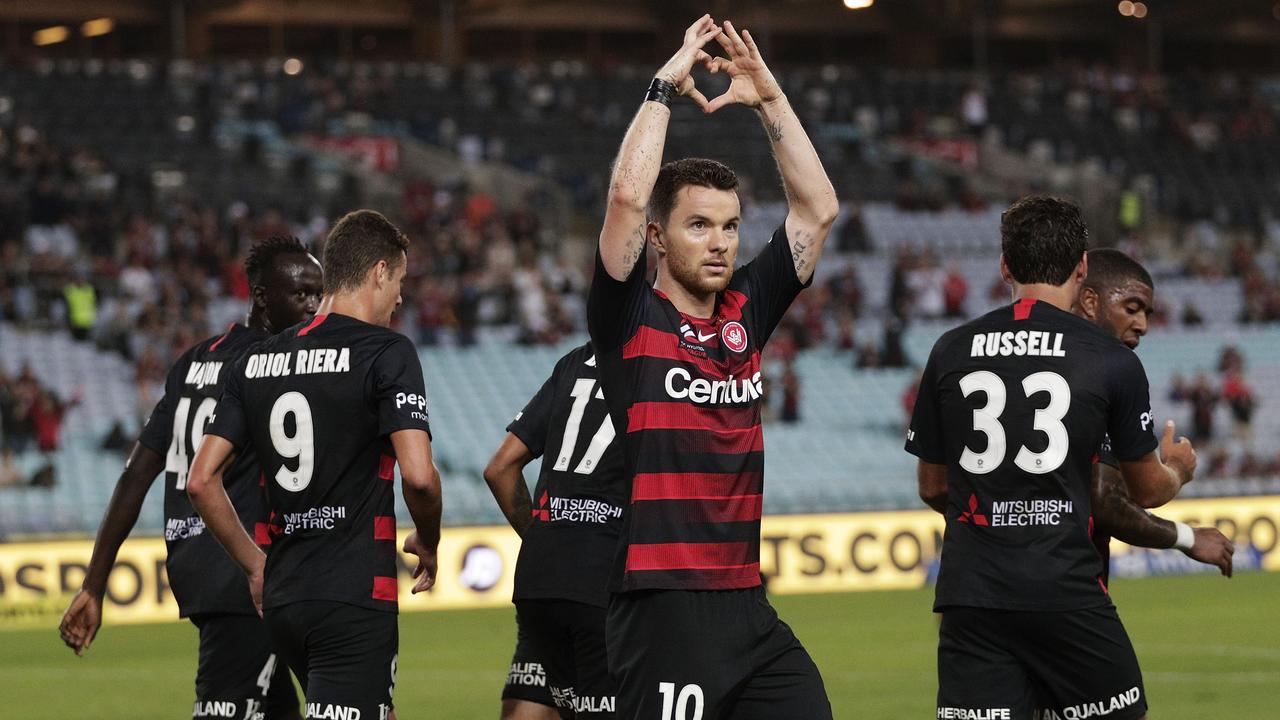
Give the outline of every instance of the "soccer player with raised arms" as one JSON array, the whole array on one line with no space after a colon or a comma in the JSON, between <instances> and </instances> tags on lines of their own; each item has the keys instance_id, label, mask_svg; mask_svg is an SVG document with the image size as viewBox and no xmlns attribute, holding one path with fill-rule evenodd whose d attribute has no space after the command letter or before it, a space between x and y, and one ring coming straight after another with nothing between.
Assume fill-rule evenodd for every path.
<instances>
[{"instance_id":1,"label":"soccer player with raised arms","mask_svg":"<svg viewBox=\"0 0 1280 720\"><path fill-rule=\"evenodd\" d=\"M1088 272L1087 232L1078 207L1057 198L1033 196L1016 201L1001 217L1001 275L1012 287L1015 301L944 334L935 345L925 369L905 448L917 457L921 499L945 516L946 526L934 608L943 614L939 632L937 717L1030 720L1041 706L1062 717L1100 717L1123 720L1145 717L1147 703L1136 655L1100 577L1100 559L1090 540L1093 522L1090 498L1093 457L1107 436L1134 500L1147 507L1166 503L1192 478L1196 454L1185 439L1175 443L1169 427L1161 444L1154 434L1146 374L1136 354L1097 325L1070 312Z\"/></svg>"},{"instance_id":2,"label":"soccer player with raised arms","mask_svg":"<svg viewBox=\"0 0 1280 720\"><path fill-rule=\"evenodd\" d=\"M312 319L322 292L321 266L296 239L275 237L252 247L245 264L252 302L245 324L234 323L223 334L207 339L184 353L168 372L164 395L148 418L107 507L83 585L63 617L60 630L65 643L81 654L88 649L101 624L102 599L117 552L135 524L147 492L163 470L167 576L182 617L189 617L200 633L193 717L251 718L261 711L268 720L299 717L297 697L284 664L277 661L241 573L211 535L189 501L186 491L191 461L213 415L232 365L250 346L288 327ZM252 528L267 518L255 453L245 452L226 472L226 488L242 527Z\"/></svg>"},{"instance_id":3,"label":"soccer player with raised arms","mask_svg":"<svg viewBox=\"0 0 1280 720\"><path fill-rule=\"evenodd\" d=\"M618 717L652 720L692 720L696 718L830 718L831 710L819 672L804 648L769 604L760 583L759 553L764 461L761 422L761 351L792 301L809 282L838 209L836 194L805 131L749 34L703 16L687 29L682 47L657 74L622 143L615 163L588 305L588 324L606 402L621 442L631 493L611 580L612 595L606 621L609 670L618 681ZM789 204L785 223L756 257L735 271L740 213L736 175L721 163L696 158L661 164L672 100L688 96L708 113L738 103L759 113L779 168ZM697 90L691 73L698 64L731 77L729 90L710 102ZM656 285L646 284L646 250L651 246L658 256ZM713 57L702 48L715 39L729 58Z\"/></svg>"},{"instance_id":4,"label":"soccer player with raised arms","mask_svg":"<svg viewBox=\"0 0 1280 720\"><path fill-rule=\"evenodd\" d=\"M396 525L393 480L399 464L404 496L416 529L405 541L405 550L419 556L414 593L429 589L434 582L441 511L439 476L432 459L424 381L414 343L388 328L406 270L408 238L380 213L361 209L339 219L326 238L323 255L325 294L315 318L255 346L231 368L216 416L195 458L187 489L196 510L246 575L276 648L303 684L309 718L391 718L398 650ZM236 520L221 481L223 471L237 452L255 449L264 475L271 518L251 537Z\"/></svg>"}]
</instances>

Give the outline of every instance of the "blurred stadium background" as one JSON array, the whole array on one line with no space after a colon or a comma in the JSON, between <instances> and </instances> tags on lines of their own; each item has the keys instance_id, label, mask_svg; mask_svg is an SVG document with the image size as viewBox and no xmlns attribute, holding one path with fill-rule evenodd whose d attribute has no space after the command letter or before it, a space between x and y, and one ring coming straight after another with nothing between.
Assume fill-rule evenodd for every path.
<instances>
[{"instance_id":1,"label":"blurred stadium background","mask_svg":"<svg viewBox=\"0 0 1280 720\"><path fill-rule=\"evenodd\" d=\"M1156 276L1158 312L1142 348L1157 417L1174 419L1200 450L1200 471L1183 496L1220 499L1170 512L1230 527L1246 550L1237 559L1246 569L1279 566L1280 431L1280 3L1258 0L711 0L703 5L682 0L19 0L0 5L0 540L24 550L0 564L0 628L32 614L51 626L84 546L42 557L39 550L94 533L128 447L160 392L168 365L184 349L244 315L248 288L240 265L253 241L275 234L296 234L318 253L329 221L351 208L372 206L398 221L415 242L398 329L419 343L450 525L470 527L502 522L480 473L508 421L543 381L558 355L585 336L583 303L612 155L653 71L675 48L683 27L704 10L752 30L819 149L842 200L843 212L816 278L770 343L767 514L892 512L917 508L913 462L900 443L918 368L940 332L1008 299L997 274L999 212L1010 200L1036 190L1070 195L1085 207L1095 245L1120 247L1143 260ZM744 177L744 257L760 247L786 212L775 170L756 118L740 108L705 117L689 103L675 108L668 157L696 154L724 160ZM1280 682L1275 631L1237 689L1275 691ZM462 543L479 566L462 585L502 597L487 556ZM911 585L925 582L932 553L928 530L914 536ZM158 535L163 517L157 483L139 522L139 535ZM1188 570L1153 553L1130 575ZM895 523L893 514L847 522ZM23 576L25 556L43 558Z\"/></svg>"}]
</instances>

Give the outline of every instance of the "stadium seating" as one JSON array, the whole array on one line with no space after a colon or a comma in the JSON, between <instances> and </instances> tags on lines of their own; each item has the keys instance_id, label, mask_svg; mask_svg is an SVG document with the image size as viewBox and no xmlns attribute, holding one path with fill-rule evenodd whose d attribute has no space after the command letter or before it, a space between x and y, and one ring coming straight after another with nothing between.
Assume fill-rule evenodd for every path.
<instances>
[{"instance_id":1,"label":"stadium seating","mask_svg":"<svg viewBox=\"0 0 1280 720\"><path fill-rule=\"evenodd\" d=\"M819 347L800 354L795 368L801 383L801 421L793 424L774 422L766 426L766 512L774 513L907 508L917 506L913 459L901 450L905 416L901 398L916 374L914 368L853 370L851 353ZM73 342L62 333L20 332L0 323L0 364L12 372L29 360L42 382L59 391L83 387L83 402L68 414L62 449L53 456L59 482L52 488L13 488L0 490L0 537L53 532L88 532L96 528L123 462L120 453L98 450L102 435L118 420L136 432L136 406L131 369L116 356ZM451 524L501 523L503 519L482 479L484 466L502 439L506 425L543 383L557 359L572 346L518 348L494 342L470 348L438 347L420 351L428 388L436 460L442 472L447 521ZM1139 351L1151 380L1153 409L1156 419L1174 418L1184 431L1189 427L1188 409L1167 397L1172 376L1214 369L1223 345L1235 345L1246 358L1249 379L1265 409L1276 400L1272 389L1280 385L1280 330L1207 329L1161 330L1144 340ZM1247 494L1280 490L1278 478L1210 479L1203 476L1185 491L1187 495ZM911 327L903 340L912 364L922 365L935 339L952 324L936 322ZM1274 452L1264 439L1280 436L1280 413L1265 411L1256 414L1253 452ZM157 532L161 526L162 493L159 483L153 488L138 524L144 531ZM20 466L28 475L45 461L34 451L20 458ZM1217 426L1225 439L1229 425L1226 408L1219 408ZM1223 444L1234 454L1250 448L1238 441L1224 439ZM526 471L526 480L537 478L538 461ZM766 358L766 374L777 372L773 361Z\"/></svg>"}]
</instances>

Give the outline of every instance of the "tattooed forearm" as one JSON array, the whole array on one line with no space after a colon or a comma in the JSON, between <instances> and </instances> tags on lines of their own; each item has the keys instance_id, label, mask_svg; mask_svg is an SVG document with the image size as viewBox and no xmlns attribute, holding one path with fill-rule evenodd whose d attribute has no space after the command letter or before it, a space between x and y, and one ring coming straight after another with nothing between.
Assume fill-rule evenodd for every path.
<instances>
[{"instance_id":1,"label":"tattooed forearm","mask_svg":"<svg viewBox=\"0 0 1280 720\"><path fill-rule=\"evenodd\" d=\"M646 225L639 225L628 241L626 248L626 253L624 263L626 268L630 270L644 254L646 246L646 235L645 233Z\"/></svg>"},{"instance_id":2,"label":"tattooed forearm","mask_svg":"<svg viewBox=\"0 0 1280 720\"><path fill-rule=\"evenodd\" d=\"M783 136L782 129L782 124L780 120L773 121L765 120L764 123L766 131L772 143L776 143L780 142Z\"/></svg>"},{"instance_id":3,"label":"tattooed forearm","mask_svg":"<svg viewBox=\"0 0 1280 720\"><path fill-rule=\"evenodd\" d=\"M1094 477L1094 514L1097 519L1099 530L1133 546L1151 548L1171 548L1176 540L1176 528L1172 522L1154 516L1138 505L1130 496L1122 476L1119 471L1104 464L1098 464Z\"/></svg>"},{"instance_id":4,"label":"tattooed forearm","mask_svg":"<svg viewBox=\"0 0 1280 720\"><path fill-rule=\"evenodd\" d=\"M512 510L512 516L508 517L509 522L521 537L525 531L532 523L532 500L524 480L520 478L516 483L514 502Z\"/></svg>"}]
</instances>

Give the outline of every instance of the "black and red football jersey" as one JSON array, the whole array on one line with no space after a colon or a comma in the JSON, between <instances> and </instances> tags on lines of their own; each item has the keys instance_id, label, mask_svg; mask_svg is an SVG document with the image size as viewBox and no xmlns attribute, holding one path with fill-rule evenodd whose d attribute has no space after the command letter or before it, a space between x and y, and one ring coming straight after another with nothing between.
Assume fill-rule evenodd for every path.
<instances>
[{"instance_id":1,"label":"black and red football jersey","mask_svg":"<svg viewBox=\"0 0 1280 720\"><path fill-rule=\"evenodd\" d=\"M665 295L646 284L644 263L638 263L624 282L611 279L598 256L588 304L589 328L609 411L622 437L631 496L611 583L612 590L671 589L712 590L759 586L760 523L763 495L764 446L760 412L762 399L761 353L772 332L804 285L797 276L784 228L778 228L769 244L751 262L736 270L726 290L718 294L711 318L697 318L680 313Z\"/></svg>"},{"instance_id":2,"label":"black and red football jersey","mask_svg":"<svg viewBox=\"0 0 1280 720\"><path fill-rule=\"evenodd\" d=\"M186 351L168 371L164 395L151 413L139 437L140 444L165 457L164 502L167 577L182 617L205 613L256 614L242 571L219 545L189 501L186 486L192 460L217 407L226 380L236 359L249 347L269 336L267 332L233 323L224 334L206 340ZM267 516L259 480L258 464L252 450L242 453L224 477L224 485L242 523L250 531Z\"/></svg>"},{"instance_id":3,"label":"black and red football jersey","mask_svg":"<svg viewBox=\"0 0 1280 720\"><path fill-rule=\"evenodd\" d=\"M1027 610L1067 610L1106 605L1110 602L1100 580L1101 566L1091 539L1091 481L1093 457L1108 434L1113 454L1121 460L1134 460L1156 449L1146 374L1137 356L1119 341L1087 321L1044 302L1024 298L944 334L935 345L924 371L905 449L926 462L948 466L948 508L935 607L963 606Z\"/></svg>"},{"instance_id":4,"label":"black and red football jersey","mask_svg":"<svg viewBox=\"0 0 1280 720\"><path fill-rule=\"evenodd\" d=\"M535 457L544 457L533 497L533 523L525 530L516 567L513 599L566 599L607 608L609 575L630 490L623 468L623 455L600 387L596 359L589 343L571 350L557 362L552 374L507 429L525 444Z\"/></svg>"},{"instance_id":5,"label":"black and red football jersey","mask_svg":"<svg viewBox=\"0 0 1280 720\"><path fill-rule=\"evenodd\" d=\"M227 439L240 449L254 448L264 475L270 519L256 528L255 539L267 549L264 590L264 609L304 600L332 600L380 610L397 610L396 526L393 482L396 461L389 434L403 429L429 430L424 381L416 349L404 335L339 314L327 314L285 331L256 346L236 363L209 432Z\"/></svg>"}]
</instances>

